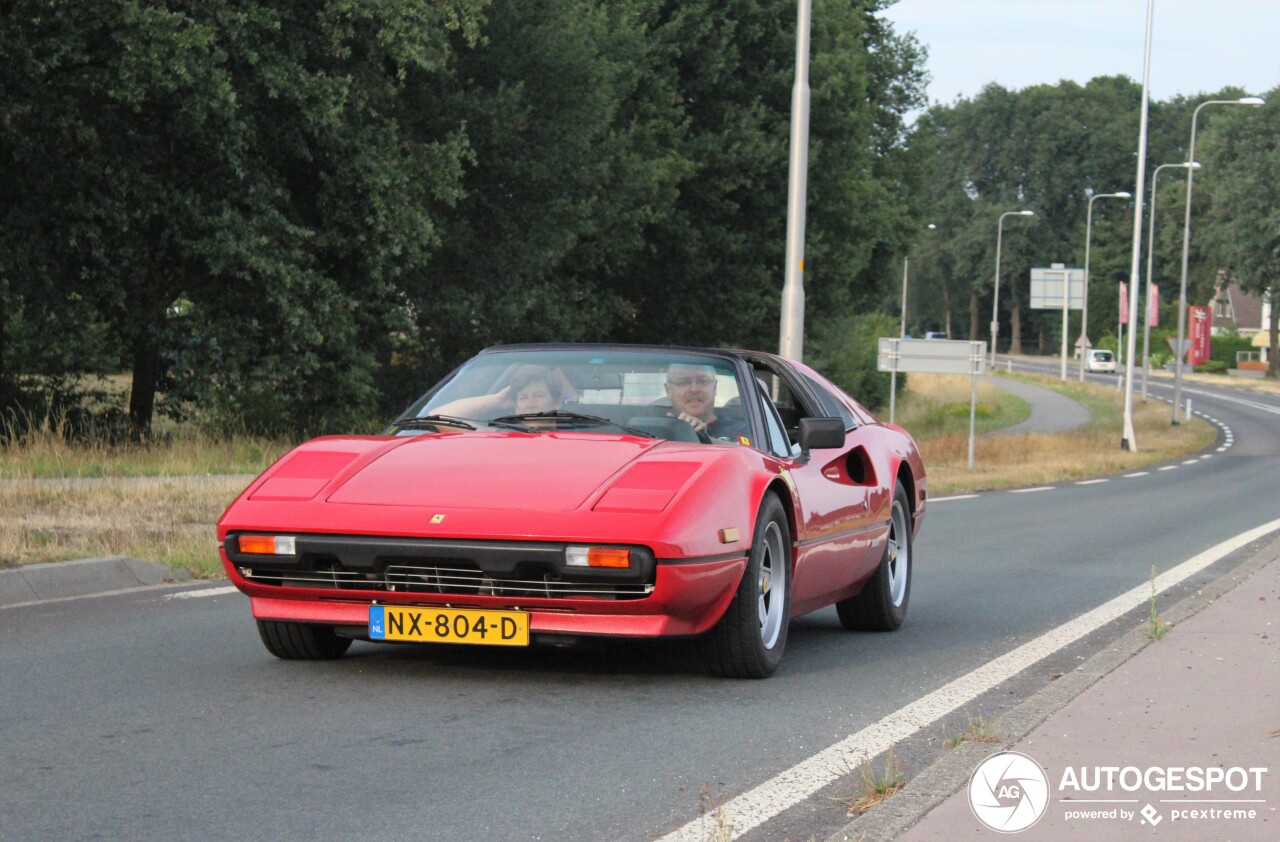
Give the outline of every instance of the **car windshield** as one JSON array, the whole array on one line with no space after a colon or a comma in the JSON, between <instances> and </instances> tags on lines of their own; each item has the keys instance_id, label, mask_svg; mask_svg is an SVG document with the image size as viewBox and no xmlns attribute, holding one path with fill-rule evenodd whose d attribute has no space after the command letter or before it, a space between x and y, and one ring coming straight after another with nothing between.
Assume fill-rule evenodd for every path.
<instances>
[{"instance_id":1,"label":"car windshield","mask_svg":"<svg viewBox=\"0 0 1280 842\"><path fill-rule=\"evenodd\" d=\"M394 426L403 434L485 427L534 431L567 430L613 434L624 433L675 440L738 444L747 443L748 422L737 372L731 358L673 350L517 348L481 354L468 362L411 407ZM676 417L683 414L701 419L707 428L700 437L694 426Z\"/></svg>"},{"instance_id":2,"label":"car windshield","mask_svg":"<svg viewBox=\"0 0 1280 842\"><path fill-rule=\"evenodd\" d=\"M1112 352L1105 350L1093 351L1092 354L1093 358L1098 361L1107 362L1111 361L1113 358Z\"/></svg>"}]
</instances>

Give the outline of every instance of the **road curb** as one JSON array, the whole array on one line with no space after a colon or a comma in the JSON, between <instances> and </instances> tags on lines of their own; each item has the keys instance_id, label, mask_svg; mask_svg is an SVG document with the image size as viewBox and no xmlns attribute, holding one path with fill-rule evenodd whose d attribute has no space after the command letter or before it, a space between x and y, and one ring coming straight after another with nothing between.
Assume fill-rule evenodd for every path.
<instances>
[{"instance_id":1,"label":"road curb","mask_svg":"<svg viewBox=\"0 0 1280 842\"><path fill-rule=\"evenodd\" d=\"M167 584L192 579L189 574L157 563L126 556L106 556L77 560L29 565L0 572L0 608L35 602L93 595L134 588Z\"/></svg>"},{"instance_id":2,"label":"road curb","mask_svg":"<svg viewBox=\"0 0 1280 842\"><path fill-rule=\"evenodd\" d=\"M897 838L964 786L981 760L990 755L1011 748L1042 723L1093 685L1153 642L1141 626L1129 631L1073 671L1064 675L1015 707L993 725L992 731L1000 736L992 743L965 743L943 755L886 802L854 820L828 838L827 842L888 842ZM1177 625L1202 610L1257 572L1280 558L1280 539L1274 539L1242 564L1159 614L1167 625Z\"/></svg>"}]
</instances>

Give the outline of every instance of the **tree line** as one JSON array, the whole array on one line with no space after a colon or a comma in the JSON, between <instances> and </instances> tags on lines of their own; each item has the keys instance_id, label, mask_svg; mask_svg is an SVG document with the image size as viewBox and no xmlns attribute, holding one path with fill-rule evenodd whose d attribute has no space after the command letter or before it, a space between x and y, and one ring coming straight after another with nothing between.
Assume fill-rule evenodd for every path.
<instances>
[{"instance_id":1,"label":"tree line","mask_svg":"<svg viewBox=\"0 0 1280 842\"><path fill-rule=\"evenodd\" d=\"M1134 191L1141 85L1125 77L1098 77L1083 85L1067 81L1011 91L992 83L973 98L931 107L916 124L911 141L932 166L925 222L935 229L918 228L909 261L916 304L908 303L908 324L918 330L944 330L956 338L988 339L996 268L994 256L998 219L1004 211L1031 209L1036 216L1006 219L1000 260L1001 350L1057 353L1061 338L1061 311L1028 309L1030 269L1058 263L1083 268L1090 196ZM1155 235L1149 245L1153 173L1159 165L1186 162L1193 112L1202 102L1262 94L1266 106L1214 105L1200 111L1194 155L1201 166L1194 176L1187 304L1207 305L1218 284L1231 279L1258 298L1276 300L1280 280L1280 87L1265 93L1233 88L1150 103L1140 279L1145 287L1147 248L1152 245L1152 279L1157 285L1161 331L1174 331L1181 273L1186 201L1186 169L1164 168L1155 189ZM1132 199L1109 198L1094 203L1091 235L1088 334L1094 346L1118 333L1119 283L1130 281L1134 210ZM1080 316L1072 315L1069 340L1079 338ZM1276 375L1275 329L1271 330L1271 377Z\"/></svg>"},{"instance_id":2,"label":"tree line","mask_svg":"<svg viewBox=\"0 0 1280 842\"><path fill-rule=\"evenodd\" d=\"M626 341L770 348L776 345L785 235L787 151L795 37L794 0L386 0L149 2L145 0L0 0L0 318L0 410L9 421L54 416L113 422L122 436L147 439L158 412L238 430L315 433L361 428L395 410L484 345L525 341ZM910 252L927 301L980 302L990 292L993 212L1040 199L1036 226L1006 233L1004 267L1010 280L1077 244L1088 189L1115 190L1130 182L1138 100L1131 82L1119 78L1010 93L991 86L973 100L932 107L912 126L908 117L925 105L924 47L877 16L886 0L814 0L811 64L812 110L805 280L811 357L839 368L860 318L895 310L901 257ZM1209 164L1197 184L1196 217L1279 205L1239 176L1237 193L1217 195ZM1217 139L1218 127L1248 116L1222 113L1205 122L1202 145L1247 173L1269 137ZM1256 251L1239 236L1205 236L1196 271L1225 260L1253 284ZM1113 271L1126 222L1116 206L1095 220L1095 278ZM1153 147L1175 156L1191 102L1153 104ZM113 410L94 401L96 375L129 372L129 406ZM1076 142L1040 132L1061 129L1054 109L1071 109Z\"/></svg>"}]
</instances>

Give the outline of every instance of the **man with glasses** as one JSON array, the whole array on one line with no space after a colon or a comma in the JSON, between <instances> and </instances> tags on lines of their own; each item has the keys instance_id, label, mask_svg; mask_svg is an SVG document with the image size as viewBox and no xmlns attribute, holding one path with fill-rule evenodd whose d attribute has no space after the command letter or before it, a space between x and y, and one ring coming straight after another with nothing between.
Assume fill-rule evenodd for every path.
<instances>
[{"instance_id":1,"label":"man with glasses","mask_svg":"<svg viewBox=\"0 0 1280 842\"><path fill-rule=\"evenodd\" d=\"M668 369L664 386L666 394L672 405L672 415L689 424L698 432L715 438L732 439L750 435L745 423L728 415L718 416L715 411L715 402L717 379L713 366L674 363Z\"/></svg>"}]
</instances>

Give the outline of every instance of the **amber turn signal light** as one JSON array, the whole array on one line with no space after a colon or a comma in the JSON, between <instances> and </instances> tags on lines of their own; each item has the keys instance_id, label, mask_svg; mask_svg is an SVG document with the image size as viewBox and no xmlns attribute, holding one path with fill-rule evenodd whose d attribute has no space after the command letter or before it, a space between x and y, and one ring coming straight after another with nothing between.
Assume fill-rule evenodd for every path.
<instances>
[{"instance_id":1,"label":"amber turn signal light","mask_svg":"<svg viewBox=\"0 0 1280 842\"><path fill-rule=\"evenodd\" d=\"M574 546L566 547L566 562L567 566L582 567L625 568L630 567L630 553L629 549Z\"/></svg>"},{"instance_id":2,"label":"amber turn signal light","mask_svg":"<svg viewBox=\"0 0 1280 842\"><path fill-rule=\"evenodd\" d=\"M242 535L237 540L239 551L246 554L290 555L296 554L296 539L292 536Z\"/></svg>"}]
</instances>

